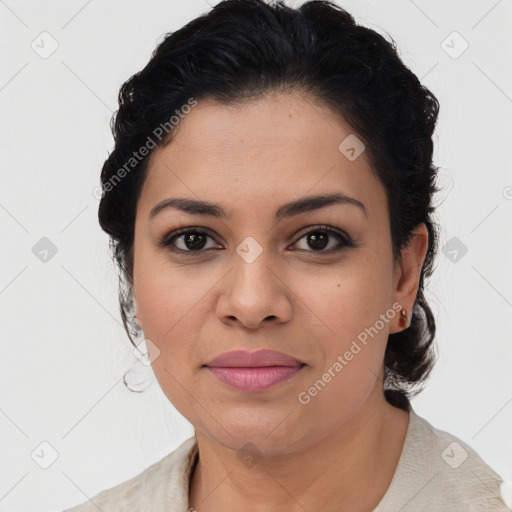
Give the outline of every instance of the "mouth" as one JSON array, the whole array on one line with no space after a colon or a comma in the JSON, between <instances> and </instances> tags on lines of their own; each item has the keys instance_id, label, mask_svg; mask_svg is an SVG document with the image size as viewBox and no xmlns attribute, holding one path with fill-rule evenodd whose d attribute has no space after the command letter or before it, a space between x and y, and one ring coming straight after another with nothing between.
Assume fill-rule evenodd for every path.
<instances>
[{"instance_id":1,"label":"mouth","mask_svg":"<svg viewBox=\"0 0 512 512\"><path fill-rule=\"evenodd\" d=\"M251 392L258 392L266 390L292 378L307 365L304 364L293 366L244 367L208 367L210 372L223 383L242 391Z\"/></svg>"},{"instance_id":2,"label":"mouth","mask_svg":"<svg viewBox=\"0 0 512 512\"><path fill-rule=\"evenodd\" d=\"M269 350L261 350L252 352L237 350L222 354L203 366L207 368L209 372L224 384L242 391L251 392L260 392L276 386L295 377L307 364L293 357L282 353Z\"/></svg>"}]
</instances>

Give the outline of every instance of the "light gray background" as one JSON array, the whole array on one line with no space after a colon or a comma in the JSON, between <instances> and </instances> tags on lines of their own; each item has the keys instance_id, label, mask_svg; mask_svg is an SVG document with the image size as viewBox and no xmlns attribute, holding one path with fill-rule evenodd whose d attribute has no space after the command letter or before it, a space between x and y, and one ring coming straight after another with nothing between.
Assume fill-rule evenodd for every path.
<instances>
[{"instance_id":1,"label":"light gray background","mask_svg":"<svg viewBox=\"0 0 512 512\"><path fill-rule=\"evenodd\" d=\"M155 381L142 393L129 393L120 379L131 365L142 370L122 329L117 300L117 279L108 251L108 239L97 223L98 200L93 196L101 166L113 144L109 126L121 83L144 66L161 37L210 8L206 0L98 1L28 1L0 0L1 43L0 98L1 115L0 260L1 355L0 360L0 444L1 450L0 509L4 511L51 511L77 504L103 490L138 474L193 434L192 426L172 408ZM512 79L510 64L512 1L353 0L340 2L362 23L394 38L405 61L442 103L435 160L441 168L444 191L439 197L438 220L442 223L441 245L459 243L468 248L465 255L458 249L456 263L441 251L429 294L437 321L440 359L427 388L412 405L435 426L452 433L471 445L507 481L512 482L512 383L510 378L512 313L511 231L512 205L511 144ZM56 254L43 263L31 250L45 236L58 248ZM32 47L52 49L45 30L59 43L56 51L44 60ZM51 461L53 449L59 456L46 470L39 466ZM469 43L468 49L455 59L465 43L453 31ZM504 492L512 495L510 482Z\"/></svg>"}]
</instances>

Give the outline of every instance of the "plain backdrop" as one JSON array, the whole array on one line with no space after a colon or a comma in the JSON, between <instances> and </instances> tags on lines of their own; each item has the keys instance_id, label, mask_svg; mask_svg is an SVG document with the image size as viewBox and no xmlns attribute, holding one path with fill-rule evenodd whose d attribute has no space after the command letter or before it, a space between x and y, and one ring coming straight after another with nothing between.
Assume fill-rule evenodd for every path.
<instances>
[{"instance_id":1,"label":"plain backdrop","mask_svg":"<svg viewBox=\"0 0 512 512\"><path fill-rule=\"evenodd\" d=\"M98 185L101 166L114 145L109 125L121 83L144 66L162 36L211 8L206 0L131 1L121 0L26 1L4 0L0 2L1 41L0 94L1 121L0 252L0 449L0 510L5 511L56 511L82 502L104 489L131 478L172 450L193 434L193 427L169 404L149 370L138 363L121 325L117 295L117 276L109 255L108 239L97 223L98 200L92 192ZM512 293L511 248L512 195L511 150L512 77L508 56L512 43L512 0L449 1L441 0L348 0L339 2L360 22L395 40L406 63L441 101L435 156L444 189L437 199L441 230L440 251L427 293L437 320L439 361L425 390L412 402L417 414L468 443L508 482L512 481L512 342ZM144 393L131 393L122 383L123 374L132 367L140 371L130 374L133 382L147 387Z\"/></svg>"}]
</instances>

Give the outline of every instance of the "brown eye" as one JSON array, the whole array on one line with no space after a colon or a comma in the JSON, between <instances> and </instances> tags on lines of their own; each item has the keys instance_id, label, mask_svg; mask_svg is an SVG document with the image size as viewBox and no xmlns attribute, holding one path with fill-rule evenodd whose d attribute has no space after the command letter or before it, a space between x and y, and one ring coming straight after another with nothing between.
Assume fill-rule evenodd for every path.
<instances>
[{"instance_id":1,"label":"brown eye","mask_svg":"<svg viewBox=\"0 0 512 512\"><path fill-rule=\"evenodd\" d=\"M208 237L205 233L197 232L189 232L177 238L183 237L183 243L186 248L190 250L199 250L203 249L206 243Z\"/></svg>"},{"instance_id":2,"label":"brown eye","mask_svg":"<svg viewBox=\"0 0 512 512\"><path fill-rule=\"evenodd\" d=\"M355 247L351 239L345 234L328 226L320 226L304 234L297 243L304 238L306 247L300 248L297 250L304 250L310 252L317 252L329 254L340 250L346 247ZM337 239L338 244L332 242Z\"/></svg>"},{"instance_id":3,"label":"brown eye","mask_svg":"<svg viewBox=\"0 0 512 512\"><path fill-rule=\"evenodd\" d=\"M219 245L215 246L215 239L206 231L196 228L185 228L171 232L165 236L159 241L159 246L167 248L172 251L179 253L191 255L198 255L209 250L223 248ZM330 226L317 226L316 228L305 233L294 245L298 244L301 240L305 240L305 246L296 250L323 254L331 254L342 250L347 247L357 247L347 234Z\"/></svg>"},{"instance_id":4,"label":"brown eye","mask_svg":"<svg viewBox=\"0 0 512 512\"><path fill-rule=\"evenodd\" d=\"M208 239L214 240L208 233L195 229L187 229L185 230L181 230L175 231L165 236L162 240L159 245L163 247L166 247L172 250L184 252L205 252L206 249L210 249L213 247L207 247Z\"/></svg>"}]
</instances>

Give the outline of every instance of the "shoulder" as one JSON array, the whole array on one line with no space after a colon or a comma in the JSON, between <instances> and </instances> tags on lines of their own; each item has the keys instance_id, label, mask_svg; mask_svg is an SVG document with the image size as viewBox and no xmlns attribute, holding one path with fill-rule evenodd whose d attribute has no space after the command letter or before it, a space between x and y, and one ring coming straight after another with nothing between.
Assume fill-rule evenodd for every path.
<instances>
[{"instance_id":1,"label":"shoulder","mask_svg":"<svg viewBox=\"0 0 512 512\"><path fill-rule=\"evenodd\" d=\"M197 452L197 438L193 436L182 443L178 448L155 463L133 478L104 491L78 506L68 509L63 512L110 512L120 512L138 510L165 510L165 505L171 503L179 507L175 510L181 510L182 506L186 508L188 501L188 480ZM162 508L158 508L159 504Z\"/></svg>"},{"instance_id":2,"label":"shoulder","mask_svg":"<svg viewBox=\"0 0 512 512\"><path fill-rule=\"evenodd\" d=\"M502 481L498 474L482 460L480 456L468 445L454 435L436 428L410 408L410 421L400 460L395 475L385 496L374 512L387 512L396 507L404 512L411 511L435 510L439 512L458 510L463 505L465 512L509 512L501 496L500 486Z\"/></svg>"}]
</instances>

